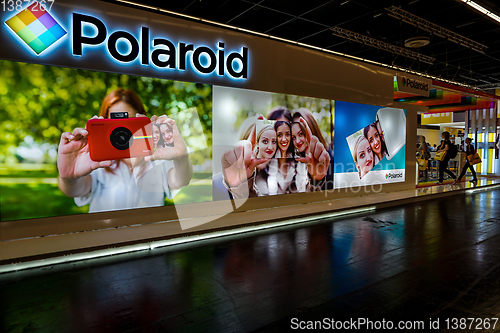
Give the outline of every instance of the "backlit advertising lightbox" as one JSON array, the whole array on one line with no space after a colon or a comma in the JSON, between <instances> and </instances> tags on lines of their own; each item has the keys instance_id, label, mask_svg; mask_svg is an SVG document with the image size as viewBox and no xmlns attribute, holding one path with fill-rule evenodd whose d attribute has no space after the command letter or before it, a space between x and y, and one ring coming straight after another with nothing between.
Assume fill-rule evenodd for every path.
<instances>
[{"instance_id":1,"label":"backlit advertising lightbox","mask_svg":"<svg viewBox=\"0 0 500 333\"><path fill-rule=\"evenodd\" d=\"M333 189L333 154L332 136L333 128L332 101L330 100L216 86L213 90L213 168L214 172L213 183L213 199L218 200L264 196L292 193L301 193ZM244 170L234 167L243 157L242 163Z\"/></svg>"},{"instance_id":2,"label":"backlit advertising lightbox","mask_svg":"<svg viewBox=\"0 0 500 333\"><path fill-rule=\"evenodd\" d=\"M405 182L406 112L402 109L344 102L329 98L329 93L308 90L312 96L319 95L326 99L298 95L303 89L287 85L286 72L280 80L292 94L247 89L254 78L265 71L252 65L269 66L268 57L256 51L260 43L249 44L229 33L198 33L197 23L180 30L178 19L154 20L145 12L144 23L138 15L110 15L113 3L90 0L86 2L54 4L51 10L41 11L38 2L1 14L0 38L8 47L0 49L0 221L6 221L167 206L174 206L179 220L191 218L201 203L214 202L218 210L214 218L233 211L247 199L253 198L253 203L265 203L265 197L289 194L307 202L307 193L320 192L326 196L337 189L369 185ZM257 90L262 87L264 81L257 81ZM123 7L123 13L132 13L128 7Z\"/></svg>"},{"instance_id":3,"label":"backlit advertising lightbox","mask_svg":"<svg viewBox=\"0 0 500 333\"><path fill-rule=\"evenodd\" d=\"M377 106L335 101L335 117L337 125L335 132L335 167L334 172L335 188L342 188L366 185L374 185L398 182L405 182L406 113L404 109L389 108Z\"/></svg>"},{"instance_id":4,"label":"backlit advertising lightbox","mask_svg":"<svg viewBox=\"0 0 500 333\"><path fill-rule=\"evenodd\" d=\"M176 203L191 203L211 201L211 130L212 86L208 85L40 65L0 60L0 113L2 121L0 127L0 193L2 221L83 213L169 205ZM147 117L135 117L137 112ZM107 119L90 119L99 116ZM115 118L125 116L129 119Z\"/></svg>"}]
</instances>

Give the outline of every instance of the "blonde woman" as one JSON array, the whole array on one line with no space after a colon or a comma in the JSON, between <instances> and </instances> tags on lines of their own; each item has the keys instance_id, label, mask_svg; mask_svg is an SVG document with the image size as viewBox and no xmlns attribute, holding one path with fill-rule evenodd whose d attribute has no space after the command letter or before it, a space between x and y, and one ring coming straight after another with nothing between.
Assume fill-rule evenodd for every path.
<instances>
[{"instance_id":1,"label":"blonde woman","mask_svg":"<svg viewBox=\"0 0 500 333\"><path fill-rule=\"evenodd\" d=\"M276 132L273 125L265 125L257 134L256 143L254 151L254 156L257 158L271 158L275 155L277 147Z\"/></svg>"},{"instance_id":2,"label":"blonde woman","mask_svg":"<svg viewBox=\"0 0 500 333\"><path fill-rule=\"evenodd\" d=\"M374 164L374 154L371 147L369 141L362 135L358 137L358 138L354 147L353 155L356 166L360 179L361 179L373 168Z\"/></svg>"}]
</instances>

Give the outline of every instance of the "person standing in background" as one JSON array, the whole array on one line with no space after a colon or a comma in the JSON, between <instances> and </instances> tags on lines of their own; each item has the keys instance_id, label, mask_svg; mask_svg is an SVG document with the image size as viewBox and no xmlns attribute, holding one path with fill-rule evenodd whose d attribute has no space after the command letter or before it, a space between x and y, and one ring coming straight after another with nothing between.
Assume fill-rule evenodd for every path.
<instances>
[{"instance_id":1,"label":"person standing in background","mask_svg":"<svg viewBox=\"0 0 500 333\"><path fill-rule=\"evenodd\" d=\"M446 153L445 158L441 161L439 161L439 181L435 184L439 185L443 184L444 172L446 172L451 178L456 179L456 177L448 168L448 164L451 158L450 153L452 144L450 140L450 133L446 131L444 132L443 132L441 136L443 139L439 147L438 148L437 153L444 151L446 151Z\"/></svg>"},{"instance_id":2,"label":"person standing in background","mask_svg":"<svg viewBox=\"0 0 500 333\"><path fill-rule=\"evenodd\" d=\"M429 150L429 145L426 141L426 140L425 136L421 136L421 142L418 148L417 147L417 152L420 152L420 159L424 159L425 161L425 167L424 176L427 181L428 179L428 172L427 165L428 167L428 162L431 156Z\"/></svg>"},{"instance_id":3,"label":"person standing in background","mask_svg":"<svg viewBox=\"0 0 500 333\"><path fill-rule=\"evenodd\" d=\"M469 168L474 178L470 181L474 183L477 182L477 176L475 171L473 167L474 166L469 163L469 156L474 156L476 152L474 146L471 144L472 140L471 138L467 138L465 139L465 143L464 152L465 150L467 157L466 155L465 163L461 172L460 176L455 180L453 184L457 184L456 183L461 181L461 180L465 175L468 168Z\"/></svg>"}]
</instances>

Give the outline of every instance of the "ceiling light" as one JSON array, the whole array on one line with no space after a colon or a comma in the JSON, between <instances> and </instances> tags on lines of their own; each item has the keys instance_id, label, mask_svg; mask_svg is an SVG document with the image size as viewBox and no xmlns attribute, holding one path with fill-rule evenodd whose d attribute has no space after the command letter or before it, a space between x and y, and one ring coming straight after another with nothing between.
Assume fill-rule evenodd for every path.
<instances>
[{"instance_id":1,"label":"ceiling light","mask_svg":"<svg viewBox=\"0 0 500 333\"><path fill-rule=\"evenodd\" d=\"M404 47L413 48L419 48L428 45L430 42L430 38L425 36L418 36L420 37L415 37L407 39L404 44L406 46Z\"/></svg>"},{"instance_id":2,"label":"ceiling light","mask_svg":"<svg viewBox=\"0 0 500 333\"><path fill-rule=\"evenodd\" d=\"M363 44L371 46L375 48L387 51L397 55L399 55L430 64L432 65L435 60L435 58L416 52L373 38L345 29L338 27L332 27L331 31L333 35Z\"/></svg>"},{"instance_id":3,"label":"ceiling light","mask_svg":"<svg viewBox=\"0 0 500 333\"><path fill-rule=\"evenodd\" d=\"M388 11L388 15L409 24L450 41L460 45L474 50L481 53L485 53L488 47L487 46L468 38L436 24L432 22L426 20L409 12L405 11L400 8L393 6L385 9Z\"/></svg>"},{"instance_id":4,"label":"ceiling light","mask_svg":"<svg viewBox=\"0 0 500 333\"><path fill-rule=\"evenodd\" d=\"M490 12L491 13L489 13L486 15L493 19L497 21L498 22L500 22L500 17L497 15Z\"/></svg>"},{"instance_id":5,"label":"ceiling light","mask_svg":"<svg viewBox=\"0 0 500 333\"><path fill-rule=\"evenodd\" d=\"M473 8L486 15L491 18L500 23L500 17L482 6L478 4L473 1L467 0L460 0L463 2Z\"/></svg>"},{"instance_id":6,"label":"ceiling light","mask_svg":"<svg viewBox=\"0 0 500 333\"><path fill-rule=\"evenodd\" d=\"M490 12L487 10L483 7L473 2L466 2L468 5L479 11L484 14L488 14Z\"/></svg>"}]
</instances>

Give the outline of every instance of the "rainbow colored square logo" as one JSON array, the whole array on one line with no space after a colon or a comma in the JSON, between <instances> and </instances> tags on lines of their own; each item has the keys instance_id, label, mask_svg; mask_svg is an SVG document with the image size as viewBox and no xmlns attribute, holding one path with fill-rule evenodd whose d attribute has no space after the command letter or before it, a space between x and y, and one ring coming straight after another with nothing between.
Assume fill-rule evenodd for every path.
<instances>
[{"instance_id":1,"label":"rainbow colored square logo","mask_svg":"<svg viewBox=\"0 0 500 333\"><path fill-rule=\"evenodd\" d=\"M36 2L22 10L14 16L9 19L5 22L17 35L21 39L38 55L44 51L57 41L67 34L67 33L55 19L46 11L41 8L40 4Z\"/></svg>"}]
</instances>

